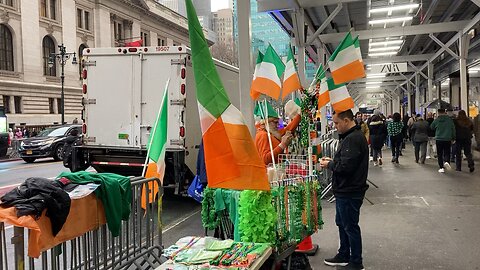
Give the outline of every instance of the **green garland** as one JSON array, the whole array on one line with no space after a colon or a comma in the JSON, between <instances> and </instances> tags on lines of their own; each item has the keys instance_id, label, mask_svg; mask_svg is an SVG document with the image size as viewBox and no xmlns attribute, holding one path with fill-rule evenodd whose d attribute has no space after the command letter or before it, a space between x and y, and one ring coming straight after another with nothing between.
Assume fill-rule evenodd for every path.
<instances>
[{"instance_id":1,"label":"green garland","mask_svg":"<svg viewBox=\"0 0 480 270\"><path fill-rule=\"evenodd\" d=\"M238 208L240 220L239 225L239 230L241 233L241 241L244 242L267 243L275 243L276 237L275 230L277 219L277 215L272 202L272 195L270 192L249 190L244 190L240 195L239 207Z\"/></svg>"},{"instance_id":2,"label":"green garland","mask_svg":"<svg viewBox=\"0 0 480 270\"><path fill-rule=\"evenodd\" d=\"M203 227L209 230L213 230L217 228L219 224L219 217L216 212L214 202L214 195L215 189L210 188L206 187L208 188L205 188L203 193L204 197L202 201L202 212L201 210L202 221Z\"/></svg>"},{"instance_id":3,"label":"green garland","mask_svg":"<svg viewBox=\"0 0 480 270\"><path fill-rule=\"evenodd\" d=\"M309 147L309 135L310 137L309 131L312 130L312 118L317 109L318 99L314 96L309 96L308 92L304 90L302 92L301 106L300 104L301 109L300 134L300 142L303 147Z\"/></svg>"}]
</instances>

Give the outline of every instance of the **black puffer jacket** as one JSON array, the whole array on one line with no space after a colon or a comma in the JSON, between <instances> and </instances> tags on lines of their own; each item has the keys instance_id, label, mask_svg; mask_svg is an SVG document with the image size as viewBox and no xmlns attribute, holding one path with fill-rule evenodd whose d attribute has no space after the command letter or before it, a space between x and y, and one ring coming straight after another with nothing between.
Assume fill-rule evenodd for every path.
<instances>
[{"instance_id":1,"label":"black puffer jacket","mask_svg":"<svg viewBox=\"0 0 480 270\"><path fill-rule=\"evenodd\" d=\"M368 174L369 152L368 145L365 137L357 125L346 132L339 135L340 141L337 151L332 161L328 163L328 168L333 171L332 184L332 188L336 197L363 197L369 186L366 182Z\"/></svg>"},{"instance_id":2,"label":"black puffer jacket","mask_svg":"<svg viewBox=\"0 0 480 270\"><path fill-rule=\"evenodd\" d=\"M379 149L383 147L386 138L387 132L386 126L384 122L379 116L373 116L371 120L368 127L369 127L370 133L370 145L376 149Z\"/></svg>"},{"instance_id":3,"label":"black puffer jacket","mask_svg":"<svg viewBox=\"0 0 480 270\"><path fill-rule=\"evenodd\" d=\"M71 201L69 196L62 188L62 184L57 181L53 181L43 178L33 178L29 178L23 183L0 198L1 202L1 206L8 207L14 206L17 211L17 216L34 215L36 219L40 217L44 209L47 209L46 216L50 218L52 226L52 232L54 236L60 231L64 224L69 213Z\"/></svg>"}]
</instances>

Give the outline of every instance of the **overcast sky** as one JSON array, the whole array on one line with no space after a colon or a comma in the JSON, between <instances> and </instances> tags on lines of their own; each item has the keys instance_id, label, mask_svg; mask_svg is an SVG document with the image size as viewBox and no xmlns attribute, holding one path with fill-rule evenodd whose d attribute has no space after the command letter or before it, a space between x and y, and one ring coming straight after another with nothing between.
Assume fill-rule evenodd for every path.
<instances>
[{"instance_id":1,"label":"overcast sky","mask_svg":"<svg viewBox=\"0 0 480 270\"><path fill-rule=\"evenodd\" d=\"M228 0L211 0L211 10L212 12L216 11L220 9L228 8Z\"/></svg>"}]
</instances>

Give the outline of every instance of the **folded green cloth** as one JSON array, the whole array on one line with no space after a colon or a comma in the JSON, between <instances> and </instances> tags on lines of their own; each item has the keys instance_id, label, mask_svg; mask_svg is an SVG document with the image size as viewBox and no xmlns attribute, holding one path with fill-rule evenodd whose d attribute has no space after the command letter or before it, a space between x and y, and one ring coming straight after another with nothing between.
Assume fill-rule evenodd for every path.
<instances>
[{"instance_id":1,"label":"folded green cloth","mask_svg":"<svg viewBox=\"0 0 480 270\"><path fill-rule=\"evenodd\" d=\"M232 245L234 241L230 239L224 240L220 240L212 238L207 238L205 241L205 249L209 251L221 251L227 249L229 249Z\"/></svg>"}]
</instances>

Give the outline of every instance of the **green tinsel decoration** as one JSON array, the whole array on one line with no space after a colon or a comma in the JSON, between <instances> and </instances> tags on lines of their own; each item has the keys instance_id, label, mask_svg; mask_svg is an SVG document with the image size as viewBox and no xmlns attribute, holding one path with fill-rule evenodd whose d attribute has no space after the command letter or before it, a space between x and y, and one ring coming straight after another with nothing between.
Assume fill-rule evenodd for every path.
<instances>
[{"instance_id":1,"label":"green tinsel decoration","mask_svg":"<svg viewBox=\"0 0 480 270\"><path fill-rule=\"evenodd\" d=\"M203 194L204 196L202 202L202 212L201 210L202 221L203 227L209 230L213 230L217 228L219 224L219 217L216 212L214 202L214 195L215 189L209 188L208 188L209 187L205 188Z\"/></svg>"},{"instance_id":2,"label":"green tinsel decoration","mask_svg":"<svg viewBox=\"0 0 480 270\"><path fill-rule=\"evenodd\" d=\"M303 147L309 147L309 131L313 129L312 125L313 125L312 119L317 109L318 99L314 96L310 96L306 91L302 91L301 106L300 104L302 115L301 113L300 130L300 142Z\"/></svg>"},{"instance_id":3,"label":"green tinsel decoration","mask_svg":"<svg viewBox=\"0 0 480 270\"><path fill-rule=\"evenodd\" d=\"M276 237L275 231L277 219L277 215L272 202L272 195L270 192L250 190L241 191L238 210L240 219L239 225L239 230L241 234L241 241L244 242L267 243L275 243Z\"/></svg>"}]
</instances>

